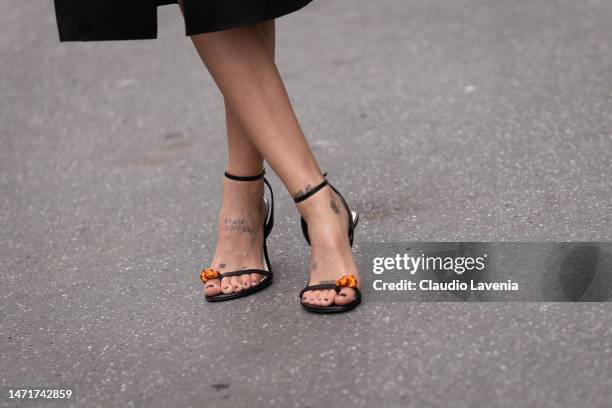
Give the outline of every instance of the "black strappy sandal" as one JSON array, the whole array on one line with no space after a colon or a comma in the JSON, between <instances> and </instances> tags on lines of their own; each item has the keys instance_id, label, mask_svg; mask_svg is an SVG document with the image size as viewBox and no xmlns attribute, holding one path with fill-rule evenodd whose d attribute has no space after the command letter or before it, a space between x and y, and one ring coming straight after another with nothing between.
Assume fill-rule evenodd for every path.
<instances>
[{"instance_id":1,"label":"black strappy sandal","mask_svg":"<svg viewBox=\"0 0 612 408\"><path fill-rule=\"evenodd\" d=\"M238 181L253 181L263 179L270 192L270 203L265 197L264 200L266 207L266 216L264 219L264 232L263 251L265 264L263 269L246 269L222 273L212 268L203 269L200 273L200 278L205 285L208 280L215 279L221 280L226 277L239 276L246 274L256 273L262 275L263 277L258 284L246 289L240 291L227 294L220 293L213 296L205 296L206 301L210 302L225 301L244 297L253 294L262 290L269 286L272 282L273 274L267 248L267 238L272 230L274 222L274 205L273 192L270 184L264 176L265 168L260 174L253 176L237 176L230 174L226 171L224 174L227 178Z\"/></svg>"},{"instance_id":2,"label":"black strappy sandal","mask_svg":"<svg viewBox=\"0 0 612 408\"><path fill-rule=\"evenodd\" d=\"M361 302L361 294L357 282L357 277L351 274L344 276L332 283L323 283L314 285L310 285L301 290L299 296L301 305L309 312L318 313L334 313L350 311L358 306ZM315 290L324 290L333 289L338 293L342 287L349 287L356 291L356 296L355 300L345 305L339 305L333 304L329 306L319 306L307 304L302 301L302 296L306 291ZM348 234L351 247L353 243L354 232L359 220L359 213L351 211L346 201L340 192L325 179L318 185L304 194L294 199L295 204L301 202L315 194L327 185L339 196L348 215ZM310 244L307 221L301 216L301 227L303 235L309 246ZM327 173L322 175L326 177Z\"/></svg>"}]
</instances>

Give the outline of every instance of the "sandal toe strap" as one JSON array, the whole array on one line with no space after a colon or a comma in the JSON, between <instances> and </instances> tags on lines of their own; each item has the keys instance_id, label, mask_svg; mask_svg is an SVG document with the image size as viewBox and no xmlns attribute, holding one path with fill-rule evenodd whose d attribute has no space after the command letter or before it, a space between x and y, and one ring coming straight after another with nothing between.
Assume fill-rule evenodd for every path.
<instances>
[{"instance_id":1,"label":"sandal toe strap","mask_svg":"<svg viewBox=\"0 0 612 408\"><path fill-rule=\"evenodd\" d=\"M359 293L358 281L355 275L349 274L350 275L345 275L335 281L335 283L322 283L308 286L301 290L299 294L299 298L301 299L304 293L311 290L316 290L333 289L337 292L344 287L347 287L352 289Z\"/></svg>"},{"instance_id":2,"label":"sandal toe strap","mask_svg":"<svg viewBox=\"0 0 612 408\"><path fill-rule=\"evenodd\" d=\"M226 272L219 275L220 279L227 277L240 276L247 274L256 273L262 275L266 277L270 277L272 276L272 272L266 270L260 269L242 269L244 270L239 270L230 272Z\"/></svg>"},{"instance_id":3,"label":"sandal toe strap","mask_svg":"<svg viewBox=\"0 0 612 408\"><path fill-rule=\"evenodd\" d=\"M269 271L261 269L248 269L240 270L229 272L222 273L212 268L204 268L200 273L200 278L205 284L208 280L217 279L222 279L226 277L241 276L247 274L256 273L264 276L268 278L272 276L272 273Z\"/></svg>"}]
</instances>

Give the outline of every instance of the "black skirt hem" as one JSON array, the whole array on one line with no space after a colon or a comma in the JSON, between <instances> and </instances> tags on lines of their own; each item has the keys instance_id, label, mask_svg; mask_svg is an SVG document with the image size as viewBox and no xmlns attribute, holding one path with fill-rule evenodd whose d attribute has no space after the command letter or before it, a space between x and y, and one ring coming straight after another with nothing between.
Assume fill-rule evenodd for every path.
<instances>
[{"instance_id":1,"label":"black skirt hem","mask_svg":"<svg viewBox=\"0 0 612 408\"><path fill-rule=\"evenodd\" d=\"M158 31L156 11L157 7L152 8L152 13L145 13L138 16L145 22L138 25L128 24L124 21L117 25L87 21L83 22L78 14L68 7L64 7L60 1L55 0L56 12L60 42L91 41L149 40L158 38ZM185 25L185 35L190 36L252 25L281 17L296 11L309 4L312 0L305 0L297 1L290 1L286 8L279 8L230 20L225 20L221 22L204 22L196 16L187 15L184 19ZM177 4L176 0L158 0L158 6L169 4ZM133 19L135 14L130 15Z\"/></svg>"},{"instance_id":2,"label":"black skirt hem","mask_svg":"<svg viewBox=\"0 0 612 408\"><path fill-rule=\"evenodd\" d=\"M231 21L224 21L223 23L209 24L205 24L199 25L195 22L190 22L186 20L185 29L185 35L190 36L207 33L248 26L264 22L270 20L275 19L294 12L304 7L313 0L304 0L296 4L294 0L289 7L271 12L257 15L251 15L246 18L238 19Z\"/></svg>"}]
</instances>

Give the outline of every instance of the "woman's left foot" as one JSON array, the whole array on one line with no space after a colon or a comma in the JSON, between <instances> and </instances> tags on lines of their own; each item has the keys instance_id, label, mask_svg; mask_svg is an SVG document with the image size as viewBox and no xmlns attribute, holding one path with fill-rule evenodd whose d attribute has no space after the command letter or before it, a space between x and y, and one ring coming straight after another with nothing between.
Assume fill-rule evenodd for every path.
<instances>
[{"instance_id":1,"label":"woman's left foot","mask_svg":"<svg viewBox=\"0 0 612 408\"><path fill-rule=\"evenodd\" d=\"M325 283L334 283L341 277L353 275L358 279L358 268L353 258L350 241L347 232L349 225L347 210L339 196L327 185L315 194L298 204L308 227L308 236L311 244L310 277L309 286ZM358 297L355 289L348 287L341 287L337 293L335 289L310 290L302 293L302 302L308 305L324 307L334 305L343 306L352 302Z\"/></svg>"}]
</instances>

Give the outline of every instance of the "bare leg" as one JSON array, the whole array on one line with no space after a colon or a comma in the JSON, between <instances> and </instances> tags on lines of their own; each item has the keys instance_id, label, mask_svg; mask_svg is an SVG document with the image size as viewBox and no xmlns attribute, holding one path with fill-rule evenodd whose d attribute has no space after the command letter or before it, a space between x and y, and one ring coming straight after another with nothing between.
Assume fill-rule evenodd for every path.
<instances>
[{"instance_id":1,"label":"bare leg","mask_svg":"<svg viewBox=\"0 0 612 408\"><path fill-rule=\"evenodd\" d=\"M262 202L263 192L263 181L241 182L228 179L223 177L223 205L220 213L218 229L218 239L212 263L212 267L223 272L249 268L260 269L264 266L261 252L263 237L263 223L266 215L264 206L254 206L253 203ZM228 142L228 163L225 169L232 174L242 176L259 174L263 167L263 158L238 121L229 104L225 103L226 123ZM214 279L207 282L204 291L206 295L213 296L221 292L226 293L238 292L260 283L261 277L258 273L237 277L226 278L222 280ZM256 25L263 38L269 53L274 59L275 47L275 25L273 20ZM183 0L178 0L181 11L184 13Z\"/></svg>"},{"instance_id":2,"label":"bare leg","mask_svg":"<svg viewBox=\"0 0 612 408\"><path fill-rule=\"evenodd\" d=\"M268 162L293 196L302 194L323 180L321 172L298 123L281 78L259 27L250 26L218 32L196 35L192 39L197 50L223 95L226 104L253 144ZM308 222L312 245L311 262L311 283L335 279L349 273L357 274L357 268L352 257L347 234L347 215L338 197L327 187L298 205L298 209ZM333 303L343 304L351 301L356 296L352 289L344 288L338 297L333 290L315 291L305 294L305 300L314 304L327 305Z\"/></svg>"},{"instance_id":3,"label":"bare leg","mask_svg":"<svg viewBox=\"0 0 612 408\"><path fill-rule=\"evenodd\" d=\"M227 168L228 172L239 175L252 175L257 174L261 171L263 164L263 157L251 141L246 132L240 124L236 115L232 110L232 106L225 101L226 122L228 141L228 148L229 158ZM257 26L266 43L268 51L274 59L275 51L275 21L271 20L258 24Z\"/></svg>"},{"instance_id":4,"label":"bare leg","mask_svg":"<svg viewBox=\"0 0 612 408\"><path fill-rule=\"evenodd\" d=\"M221 210L218 228L218 238L215 253L212 262L212 267L223 272L249 268L263 269L261 250L263 241L263 231L262 227L266 213L264 207L252 205L262 201L264 187L262 180L247 182L236 181L223 177L223 206ZM226 168L229 173L242 176L259 174L263 167L263 158L238 121L229 104L225 102L226 123L228 142L228 163ZM254 273L240 277L224 278L221 282L217 279L208 281L205 287L205 293L211 297L221 292L226 293L238 292L260 283L261 275ZM265 40L270 53L274 58L275 46L275 21L271 20L257 25Z\"/></svg>"}]
</instances>

